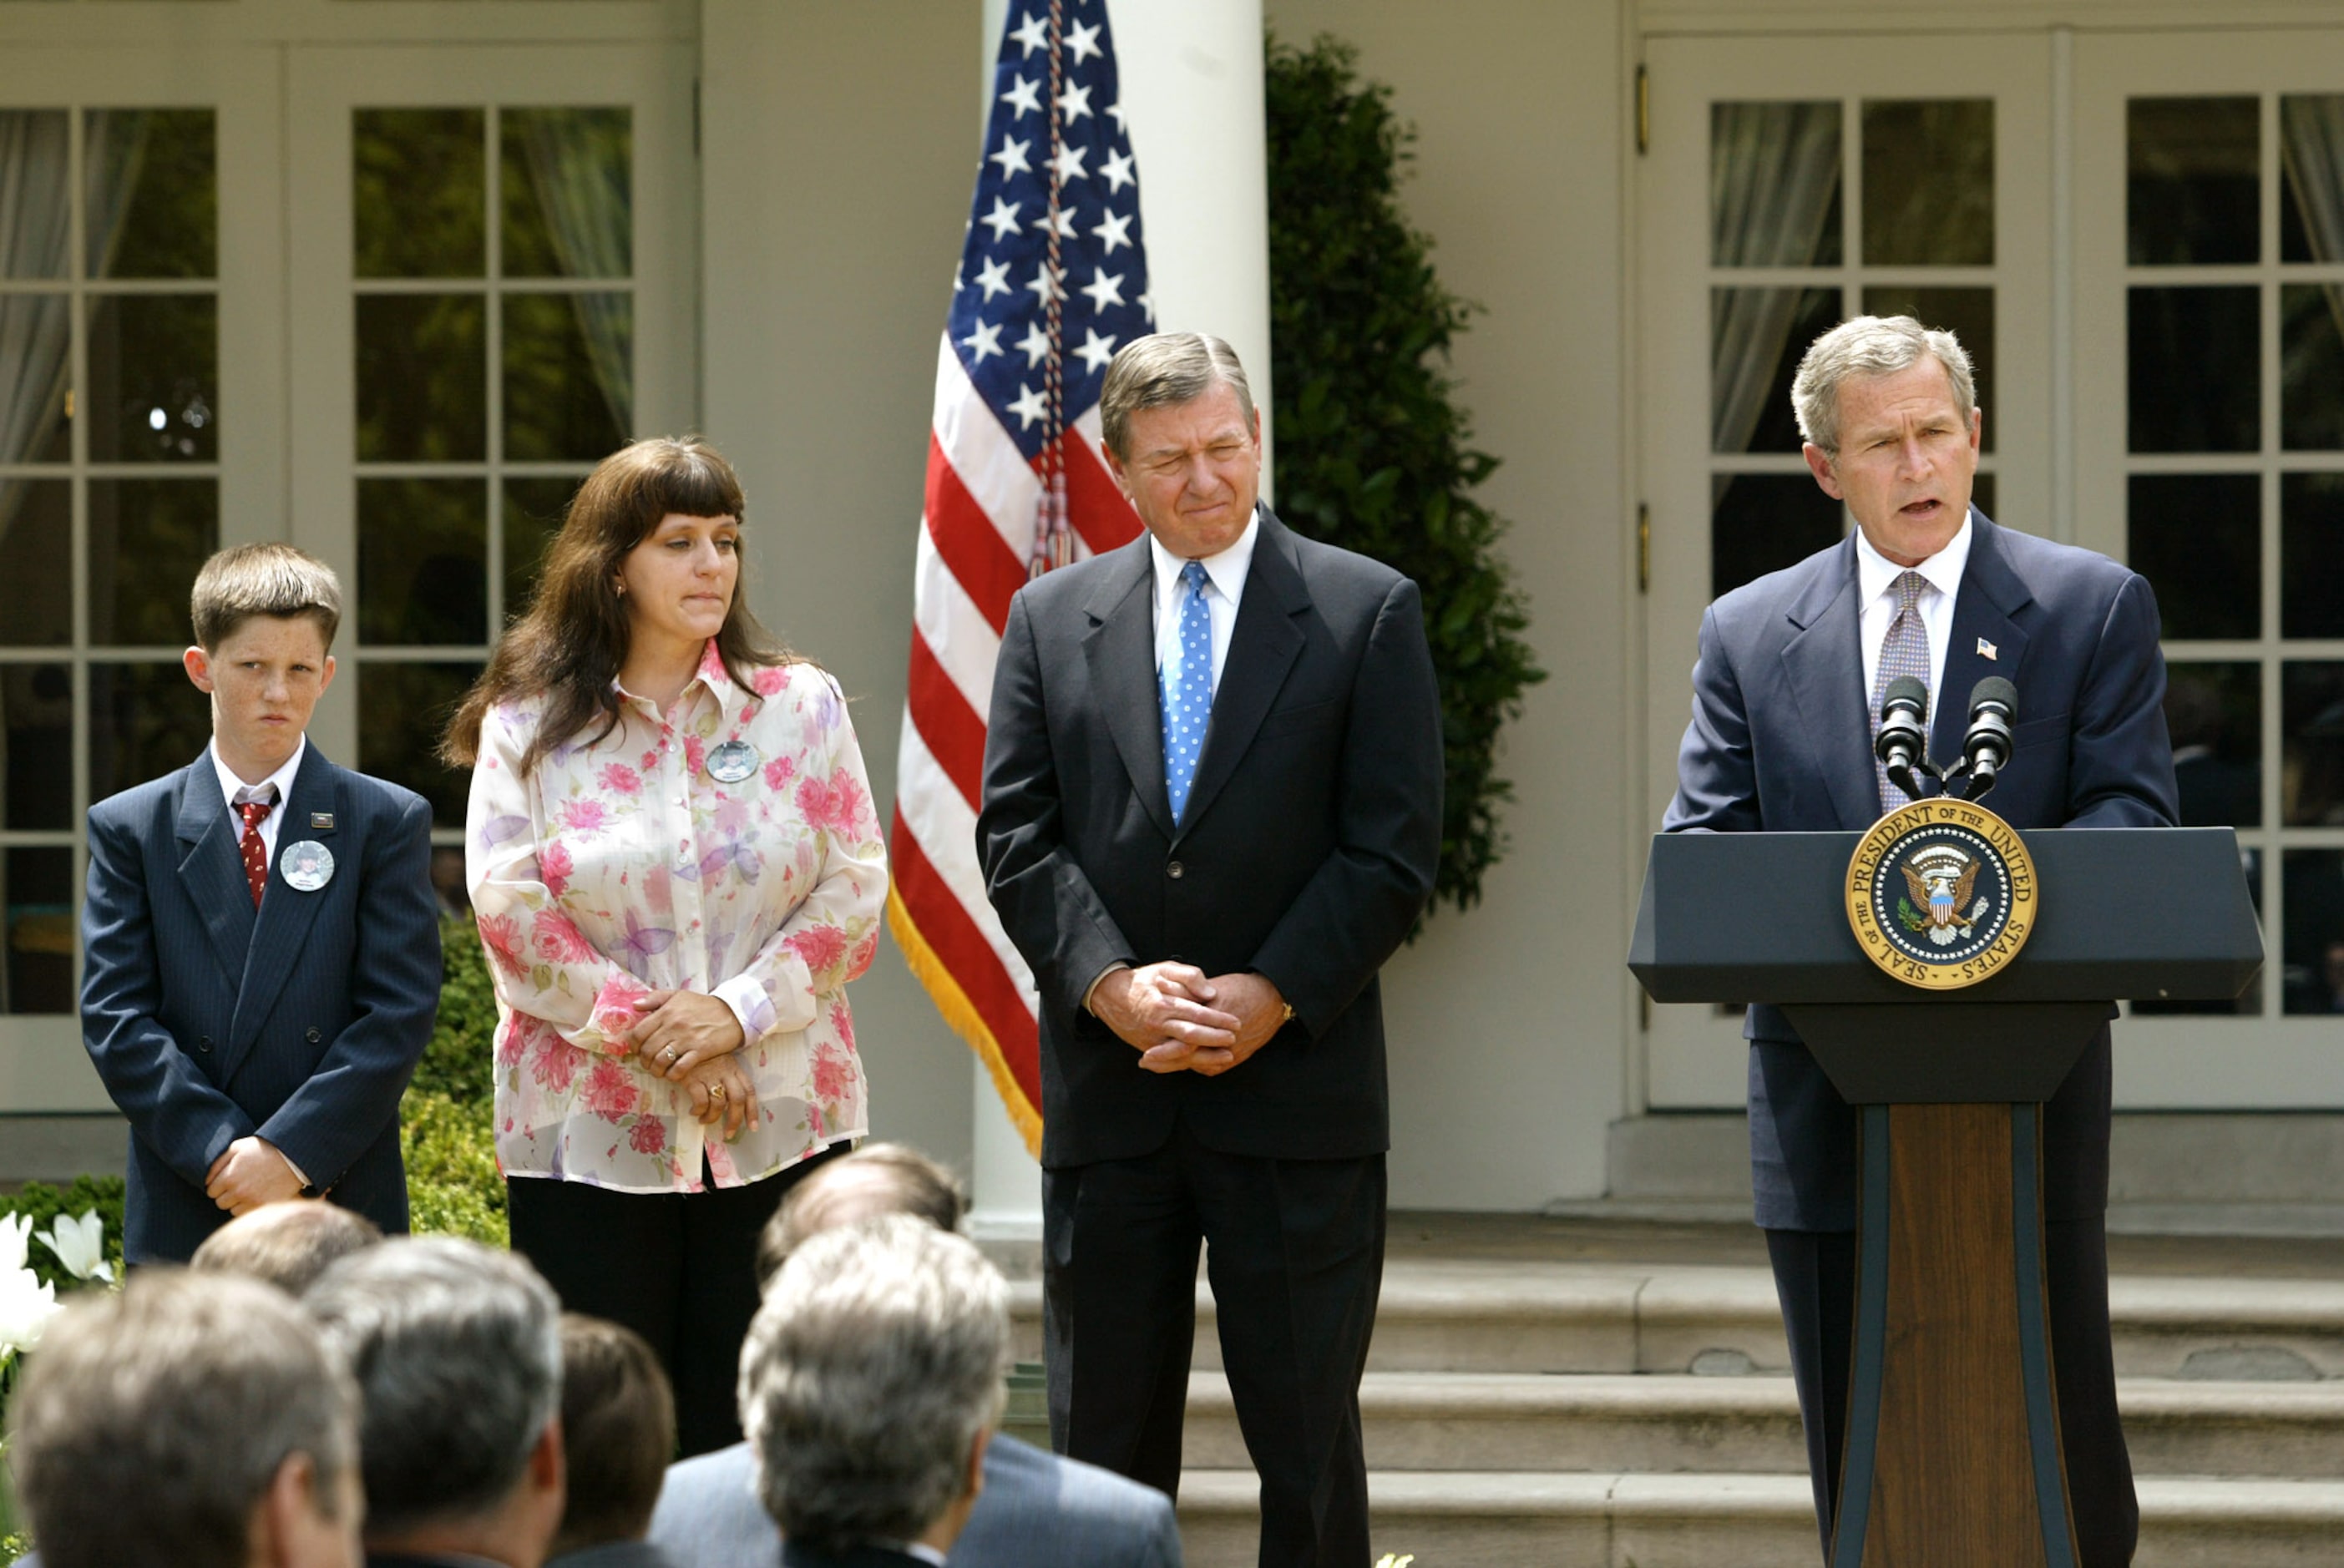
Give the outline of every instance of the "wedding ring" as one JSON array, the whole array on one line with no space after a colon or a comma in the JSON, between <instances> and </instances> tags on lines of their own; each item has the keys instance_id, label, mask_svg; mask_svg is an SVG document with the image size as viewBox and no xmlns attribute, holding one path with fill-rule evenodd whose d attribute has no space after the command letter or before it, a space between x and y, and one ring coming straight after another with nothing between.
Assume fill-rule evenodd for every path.
<instances>
[{"instance_id":1,"label":"wedding ring","mask_svg":"<svg viewBox=\"0 0 2344 1568\"><path fill-rule=\"evenodd\" d=\"M708 1090L710 1097L713 1099L721 1101L727 1098L727 1087L722 1083L717 1083L711 1086Z\"/></svg>"},{"instance_id":2,"label":"wedding ring","mask_svg":"<svg viewBox=\"0 0 2344 1568\"><path fill-rule=\"evenodd\" d=\"M674 1047L671 1046L663 1049L661 1055L662 1060L671 1062L675 1059L677 1053Z\"/></svg>"}]
</instances>

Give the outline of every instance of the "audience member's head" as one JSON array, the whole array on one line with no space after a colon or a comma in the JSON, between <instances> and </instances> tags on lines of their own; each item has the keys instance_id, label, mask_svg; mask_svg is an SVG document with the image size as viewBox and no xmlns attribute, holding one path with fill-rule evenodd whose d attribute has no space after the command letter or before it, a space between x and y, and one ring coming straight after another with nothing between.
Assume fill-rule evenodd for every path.
<instances>
[{"instance_id":1,"label":"audience member's head","mask_svg":"<svg viewBox=\"0 0 2344 1568\"><path fill-rule=\"evenodd\" d=\"M786 1537L816 1551L838 1552L873 1543L923 1543L945 1551L964 1525L982 1484L982 1456L1004 1400L1003 1372L1008 1342L1006 1286L972 1243L911 1215L896 1214L813 1235L793 1251L772 1282L744 1347L740 1402L757 1461L759 1496Z\"/></svg>"},{"instance_id":2,"label":"audience member's head","mask_svg":"<svg viewBox=\"0 0 2344 1568\"><path fill-rule=\"evenodd\" d=\"M910 1214L946 1231L956 1230L967 1206L965 1192L952 1171L908 1145L874 1141L815 1168L793 1188L760 1237L755 1266L761 1288L767 1288L789 1255L808 1238L822 1231L891 1214Z\"/></svg>"},{"instance_id":3,"label":"audience member's head","mask_svg":"<svg viewBox=\"0 0 2344 1568\"><path fill-rule=\"evenodd\" d=\"M675 1445L676 1421L671 1386L652 1350L638 1334L621 1325L581 1314L564 1313L561 1320L562 1381L561 1410L567 1469L567 1503L552 1549L558 1554L613 1542L641 1540L647 1532Z\"/></svg>"},{"instance_id":4,"label":"audience member's head","mask_svg":"<svg viewBox=\"0 0 2344 1568\"><path fill-rule=\"evenodd\" d=\"M372 1551L466 1553L520 1568L538 1568L562 1514L564 1465L559 1420L561 1367L558 1301L546 1282L518 1256L452 1238L392 1240L344 1258L323 1273L303 1300L349 1361L362 1396L361 1460L368 1512L366 1543Z\"/></svg>"},{"instance_id":5,"label":"audience member's head","mask_svg":"<svg viewBox=\"0 0 2344 1568\"><path fill-rule=\"evenodd\" d=\"M190 1265L198 1271L233 1274L265 1280L295 1296L302 1294L329 1265L346 1256L382 1241L382 1232L370 1219L337 1204L316 1200L293 1200L264 1205L233 1219L206 1239L194 1253Z\"/></svg>"},{"instance_id":6,"label":"audience member's head","mask_svg":"<svg viewBox=\"0 0 2344 1568\"><path fill-rule=\"evenodd\" d=\"M358 1479L358 1395L349 1375L313 1323L285 1293L256 1280L151 1269L136 1274L120 1293L86 1292L49 1324L10 1406L10 1460L21 1504L48 1568L121 1568L121 1564L171 1563L176 1568L357 1568L363 1503Z\"/></svg>"}]
</instances>

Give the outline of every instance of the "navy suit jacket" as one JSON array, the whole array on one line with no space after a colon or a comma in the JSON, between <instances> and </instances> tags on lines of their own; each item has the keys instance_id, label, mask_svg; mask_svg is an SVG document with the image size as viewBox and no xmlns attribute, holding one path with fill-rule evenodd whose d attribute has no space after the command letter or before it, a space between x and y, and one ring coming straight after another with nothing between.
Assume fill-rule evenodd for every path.
<instances>
[{"instance_id":1,"label":"navy suit jacket","mask_svg":"<svg viewBox=\"0 0 2344 1568\"><path fill-rule=\"evenodd\" d=\"M1433 888L1441 834L1443 769L1439 696L1416 584L1379 561L1292 534L1266 507L1184 817L1172 821L1166 787L1157 688L1153 565L1147 536L1026 584L1013 598L992 690L977 845L991 901L1037 982L1046 1168L1142 1156L1164 1146L1180 1118L1210 1149L1266 1158L1343 1159L1388 1148L1389 1112L1378 972L1420 915ZM1135 1051L1083 1007L1086 989L1112 964L1184 960L1210 974L1257 971L1277 985L1297 1017L1243 1066L1221 1077L1139 1071Z\"/></svg>"},{"instance_id":2,"label":"navy suit jacket","mask_svg":"<svg viewBox=\"0 0 2344 1568\"><path fill-rule=\"evenodd\" d=\"M2177 789L2163 711L2165 675L2154 596L2146 580L2103 555L2000 528L1973 510L1973 544L1956 600L1941 689L1933 699L1929 757L1958 760L1972 686L1991 674L2012 681L2020 702L2013 754L1985 804L2018 828L2169 826L2178 818ZM1679 786L1662 831L1864 831L1882 815L1871 747L1869 693L1864 689L1855 542L1854 537L1724 595L1710 606L1701 628L1692 718L1679 752ZM1854 1228L1855 1120L1777 1007L1759 1004L1749 1011L1751 1131L1758 1223L1770 1228L1834 1231ZM2106 1032L2046 1111L2046 1214L2055 1219L2096 1213L2106 1207L2108 1067Z\"/></svg>"},{"instance_id":3,"label":"navy suit jacket","mask_svg":"<svg viewBox=\"0 0 2344 1568\"><path fill-rule=\"evenodd\" d=\"M333 855L334 875L308 893L287 884L274 864L256 914L239 854L240 823L227 810L208 754L181 770L106 800L90 809L82 1012L85 1044L111 1097L130 1121L125 1250L131 1262L182 1260L228 1218L204 1192L210 1166L233 1140L255 1133L277 1147L318 1188L392 1233L408 1229L408 1206L398 1127L398 1102L434 1024L441 974L435 901L429 878L429 804L412 792L334 765L311 744L283 804L278 848L314 839Z\"/></svg>"},{"instance_id":4,"label":"navy suit jacket","mask_svg":"<svg viewBox=\"0 0 2344 1568\"><path fill-rule=\"evenodd\" d=\"M996 1431L985 1452L984 1488L948 1557L954 1568L1180 1568L1182 1551L1172 1503L1161 1492L1095 1466L1060 1457ZM756 1496L755 1456L746 1442L670 1466L648 1535L682 1568L776 1568L784 1562L780 1532Z\"/></svg>"}]
</instances>

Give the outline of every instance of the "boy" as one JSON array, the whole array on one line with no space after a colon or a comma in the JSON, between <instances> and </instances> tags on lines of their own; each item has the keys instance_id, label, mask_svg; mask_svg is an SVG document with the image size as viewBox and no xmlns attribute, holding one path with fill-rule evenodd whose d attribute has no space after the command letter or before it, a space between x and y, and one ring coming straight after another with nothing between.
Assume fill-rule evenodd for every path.
<instances>
[{"instance_id":1,"label":"boy","mask_svg":"<svg viewBox=\"0 0 2344 1568\"><path fill-rule=\"evenodd\" d=\"M394 1233L409 1229L397 1114L399 1098L432 1028L442 971L429 864L429 805L411 791L337 767L306 742L306 723L335 673L329 647L340 616L340 585L326 565L286 544L262 543L222 551L204 564L192 591L196 645L182 655L189 678L211 701L213 743L190 765L91 808L82 1008L86 1048L131 1128L124 1250L130 1262L183 1261L230 1216L293 1197L328 1197Z\"/></svg>"}]
</instances>

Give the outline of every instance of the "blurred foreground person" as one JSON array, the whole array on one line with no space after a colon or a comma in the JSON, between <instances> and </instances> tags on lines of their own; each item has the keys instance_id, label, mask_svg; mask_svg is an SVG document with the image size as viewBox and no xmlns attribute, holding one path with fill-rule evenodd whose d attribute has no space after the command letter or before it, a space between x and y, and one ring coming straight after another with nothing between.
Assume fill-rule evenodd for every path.
<instances>
[{"instance_id":1,"label":"blurred foreground person","mask_svg":"<svg viewBox=\"0 0 2344 1568\"><path fill-rule=\"evenodd\" d=\"M984 1487L984 1455L1002 1411L1008 1335L1006 1286L971 1242L900 1214L814 1236L784 1263L753 1323L743 1353L741 1411L756 1455L759 1496L783 1531L783 1568L884 1568L944 1563Z\"/></svg>"},{"instance_id":2,"label":"blurred foreground person","mask_svg":"<svg viewBox=\"0 0 2344 1568\"><path fill-rule=\"evenodd\" d=\"M357 1378L362 1403L360 1435L369 1568L541 1568L564 1510L564 1459L559 1414L561 1378L559 1307L551 1290L522 1259L465 1240L430 1238L385 1243L342 1259L323 1274L303 1300Z\"/></svg>"},{"instance_id":3,"label":"blurred foreground person","mask_svg":"<svg viewBox=\"0 0 2344 1568\"><path fill-rule=\"evenodd\" d=\"M548 1568L670 1568L671 1558L644 1540L675 1443L675 1414L672 1391L654 1354L639 1335L619 1324L577 1313L564 1313L561 1320L562 1367L561 1421L566 1462L567 1502Z\"/></svg>"},{"instance_id":4,"label":"blurred foreground person","mask_svg":"<svg viewBox=\"0 0 2344 1568\"><path fill-rule=\"evenodd\" d=\"M190 1263L197 1271L237 1275L265 1281L298 1298L338 1259L382 1242L382 1230L364 1216L335 1205L311 1200L288 1200L263 1206L233 1219L199 1244Z\"/></svg>"},{"instance_id":5,"label":"blurred foreground person","mask_svg":"<svg viewBox=\"0 0 2344 1568\"><path fill-rule=\"evenodd\" d=\"M1181 1551L1174 1511L1162 1493L1097 1467L1064 1458L998 1432L985 1450L984 1490L950 1555L954 1568L1179 1568ZM967 1202L953 1173L918 1150L900 1144L872 1142L810 1174L785 1202L761 1239L756 1265L767 1288L793 1251L813 1234L890 1214L908 1215L945 1231L956 1229ZM650 1534L679 1568L776 1568L781 1562L781 1534L757 1498L755 1457L746 1442L671 1467Z\"/></svg>"},{"instance_id":6,"label":"blurred foreground person","mask_svg":"<svg viewBox=\"0 0 2344 1568\"><path fill-rule=\"evenodd\" d=\"M8 1457L22 1509L50 1568L357 1568L363 1503L358 1472L358 1397L349 1375L310 1320L281 1292L254 1280L142 1270L119 1294L88 1292L50 1322L11 1404Z\"/></svg>"}]
</instances>

